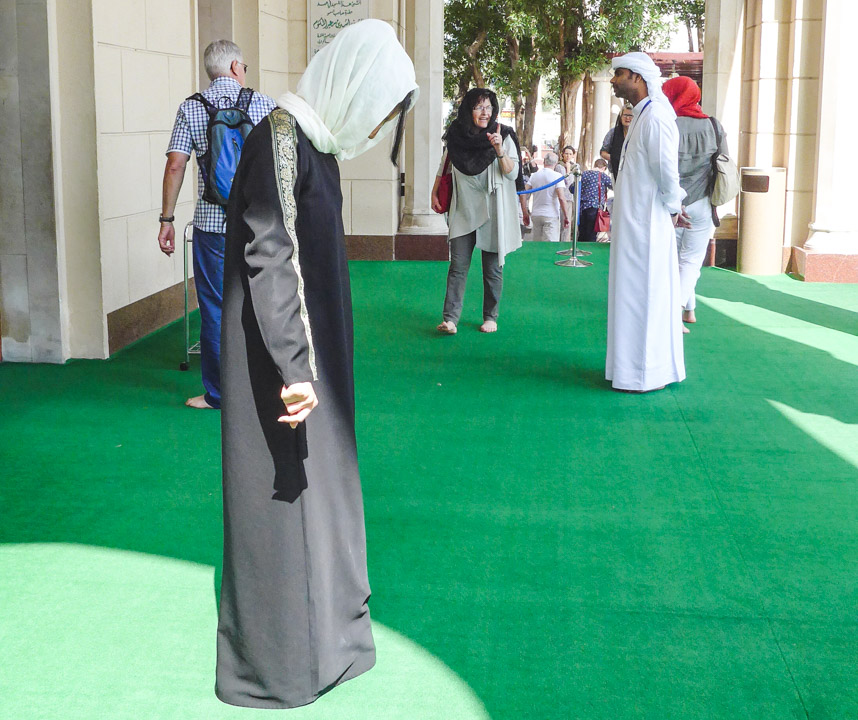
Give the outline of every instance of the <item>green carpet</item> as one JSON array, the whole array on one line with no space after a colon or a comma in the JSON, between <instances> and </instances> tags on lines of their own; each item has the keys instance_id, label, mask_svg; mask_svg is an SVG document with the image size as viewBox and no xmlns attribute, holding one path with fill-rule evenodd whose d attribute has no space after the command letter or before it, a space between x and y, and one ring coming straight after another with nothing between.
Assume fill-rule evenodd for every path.
<instances>
[{"instance_id":1,"label":"green carpet","mask_svg":"<svg viewBox=\"0 0 858 720\"><path fill-rule=\"evenodd\" d=\"M803 284L785 276L755 279L706 268L699 284L698 321L685 341L688 381L645 397L611 392L603 377L608 247L595 246L591 269L555 268L554 246L529 244L508 259L499 333L481 335L479 260L474 263L458 336L437 336L446 263L353 263L359 456L365 496L373 619L379 651L378 668L291 715L311 719L730 719L858 719L858 687L854 679L858 621L858 286ZM198 367L180 373L181 325L173 325L105 361L75 361L62 366L0 364L0 649L0 718L212 720L279 713L228 708L213 697L216 589L221 543L219 414L187 410L180 402L200 390Z\"/></svg>"}]
</instances>

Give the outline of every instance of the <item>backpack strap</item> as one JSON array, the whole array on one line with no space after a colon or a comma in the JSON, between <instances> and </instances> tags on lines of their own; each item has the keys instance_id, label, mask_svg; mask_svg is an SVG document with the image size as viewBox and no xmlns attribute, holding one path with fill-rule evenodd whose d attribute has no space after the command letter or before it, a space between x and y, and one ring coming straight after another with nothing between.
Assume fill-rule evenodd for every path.
<instances>
[{"instance_id":1,"label":"backpack strap","mask_svg":"<svg viewBox=\"0 0 858 720\"><path fill-rule=\"evenodd\" d=\"M715 133L717 146L716 154L720 154L723 138L723 136L719 128L718 123L714 117L708 116L712 126Z\"/></svg>"},{"instance_id":2,"label":"backpack strap","mask_svg":"<svg viewBox=\"0 0 858 720\"><path fill-rule=\"evenodd\" d=\"M207 112L210 116L214 115L219 109L215 106L206 98L200 93L196 93L186 98L186 101L193 101L200 102L204 107Z\"/></svg>"},{"instance_id":3,"label":"backpack strap","mask_svg":"<svg viewBox=\"0 0 858 720\"><path fill-rule=\"evenodd\" d=\"M242 87L238 96L235 107L244 112L247 113L254 94L254 90L246 87Z\"/></svg>"},{"instance_id":4,"label":"backpack strap","mask_svg":"<svg viewBox=\"0 0 858 720\"><path fill-rule=\"evenodd\" d=\"M707 196L711 197L712 192L714 188L717 176L717 160L721 153L721 149L723 136L719 128L718 123L714 117L709 116L716 138L717 147L711 158L711 165L710 178L707 184ZM712 220L715 227L720 227L720 220L718 216L716 207L710 204Z\"/></svg>"}]
</instances>

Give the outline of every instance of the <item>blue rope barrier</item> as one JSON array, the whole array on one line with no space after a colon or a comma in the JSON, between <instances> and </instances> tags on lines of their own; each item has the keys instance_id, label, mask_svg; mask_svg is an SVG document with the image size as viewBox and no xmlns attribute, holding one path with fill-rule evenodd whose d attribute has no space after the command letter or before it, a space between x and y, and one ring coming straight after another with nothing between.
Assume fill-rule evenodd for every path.
<instances>
[{"instance_id":1,"label":"blue rope barrier","mask_svg":"<svg viewBox=\"0 0 858 720\"><path fill-rule=\"evenodd\" d=\"M529 190L517 191L517 195L524 195L534 193L551 187L565 180L565 176L561 176L561 177L550 183L540 187L531 189Z\"/></svg>"}]
</instances>

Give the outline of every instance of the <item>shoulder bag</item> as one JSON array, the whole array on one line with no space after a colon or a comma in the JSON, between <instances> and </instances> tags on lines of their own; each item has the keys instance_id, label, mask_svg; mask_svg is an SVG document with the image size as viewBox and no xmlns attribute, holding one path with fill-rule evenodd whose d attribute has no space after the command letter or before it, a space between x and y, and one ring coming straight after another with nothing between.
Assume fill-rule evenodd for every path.
<instances>
[{"instance_id":1,"label":"shoulder bag","mask_svg":"<svg viewBox=\"0 0 858 720\"><path fill-rule=\"evenodd\" d=\"M602 189L601 172L599 172L598 183L598 195L599 205L595 219L594 230L595 233L606 233L610 232L611 218L610 214L606 208L606 204L602 202Z\"/></svg>"},{"instance_id":2,"label":"shoulder bag","mask_svg":"<svg viewBox=\"0 0 858 720\"><path fill-rule=\"evenodd\" d=\"M452 172L450 168L450 160L448 155L445 161L438 187L437 195L439 203L441 207L440 214L448 212L450 207L453 189L453 185Z\"/></svg>"},{"instance_id":3,"label":"shoulder bag","mask_svg":"<svg viewBox=\"0 0 858 720\"><path fill-rule=\"evenodd\" d=\"M733 160L725 153L721 152L723 136L718 123L715 118L709 117L715 132L717 143L717 148L711 159L712 166L710 184L711 188L710 197L710 203L716 207L726 204L735 198L739 194L740 185L739 172Z\"/></svg>"}]
</instances>

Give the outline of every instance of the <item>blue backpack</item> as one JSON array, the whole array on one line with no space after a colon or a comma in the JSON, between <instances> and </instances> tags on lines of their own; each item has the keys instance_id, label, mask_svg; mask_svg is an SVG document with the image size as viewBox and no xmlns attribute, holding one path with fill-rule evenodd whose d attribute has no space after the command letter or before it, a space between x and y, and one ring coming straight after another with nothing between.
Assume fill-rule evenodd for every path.
<instances>
[{"instance_id":1,"label":"blue backpack","mask_svg":"<svg viewBox=\"0 0 858 720\"><path fill-rule=\"evenodd\" d=\"M242 88L234 106L226 107L215 106L201 94L197 93L186 99L201 102L208 113L206 135L208 148L205 154L198 158L204 185L203 200L221 206L226 206L245 139L254 126L247 112L254 92L251 88Z\"/></svg>"}]
</instances>

